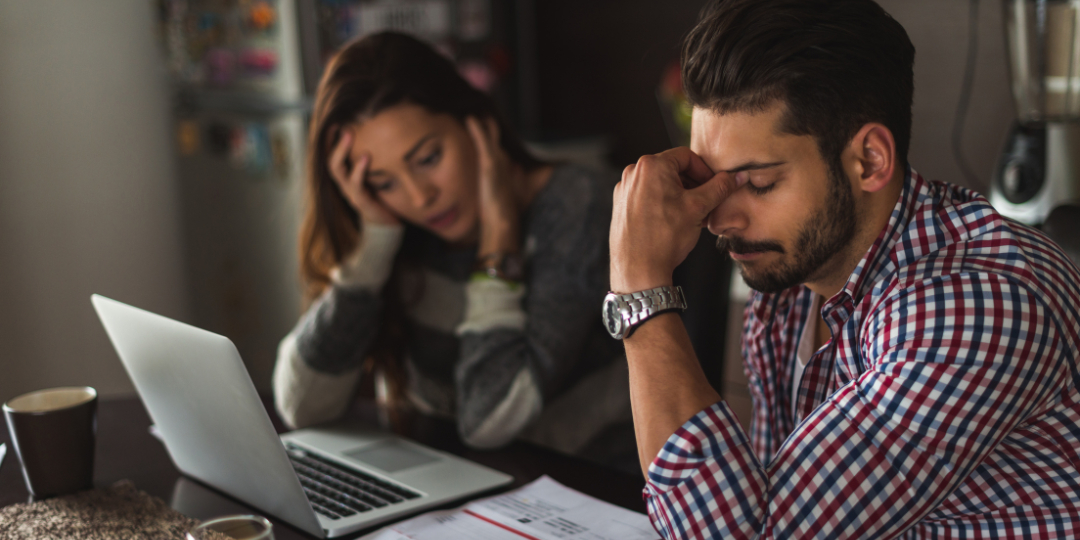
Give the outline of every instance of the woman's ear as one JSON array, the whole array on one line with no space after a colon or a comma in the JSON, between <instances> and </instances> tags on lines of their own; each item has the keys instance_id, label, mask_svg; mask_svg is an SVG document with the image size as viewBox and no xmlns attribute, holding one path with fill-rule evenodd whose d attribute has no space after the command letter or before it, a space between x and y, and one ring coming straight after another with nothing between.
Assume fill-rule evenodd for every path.
<instances>
[{"instance_id":1,"label":"woman's ear","mask_svg":"<svg viewBox=\"0 0 1080 540\"><path fill-rule=\"evenodd\" d=\"M849 148L854 159L859 187L865 192L876 192L887 186L899 164L897 158L895 140L890 130L881 123L869 123L864 125L851 141Z\"/></svg>"}]
</instances>

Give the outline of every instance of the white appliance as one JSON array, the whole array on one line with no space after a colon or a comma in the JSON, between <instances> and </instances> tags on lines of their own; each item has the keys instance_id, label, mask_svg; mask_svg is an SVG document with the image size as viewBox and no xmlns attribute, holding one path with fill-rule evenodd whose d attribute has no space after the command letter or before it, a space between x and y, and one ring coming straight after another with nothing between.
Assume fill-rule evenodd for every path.
<instances>
[{"instance_id":1,"label":"white appliance","mask_svg":"<svg viewBox=\"0 0 1080 540\"><path fill-rule=\"evenodd\" d=\"M1080 199L1080 2L1073 0L1003 0L1012 89L1017 106L1018 118L1010 133L991 184L990 201L1001 214L1030 225L1041 225L1056 206Z\"/></svg>"}]
</instances>

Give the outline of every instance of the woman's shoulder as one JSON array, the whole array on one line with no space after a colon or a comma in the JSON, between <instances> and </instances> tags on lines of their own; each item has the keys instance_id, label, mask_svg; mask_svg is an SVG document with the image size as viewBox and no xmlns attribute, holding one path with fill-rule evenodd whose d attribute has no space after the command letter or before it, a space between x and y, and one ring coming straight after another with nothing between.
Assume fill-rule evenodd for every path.
<instances>
[{"instance_id":1,"label":"woman's shoulder","mask_svg":"<svg viewBox=\"0 0 1080 540\"><path fill-rule=\"evenodd\" d=\"M613 189L619 178L612 171L602 171L578 165L559 165L554 167L547 183L530 206L529 211L530 229L561 230L568 227L579 227L588 222L596 222L606 228L610 220L610 211Z\"/></svg>"},{"instance_id":2,"label":"woman's shoulder","mask_svg":"<svg viewBox=\"0 0 1080 540\"><path fill-rule=\"evenodd\" d=\"M579 282L588 283L606 281L607 269L606 259L611 215L613 189L617 179L614 174L573 165L555 167L547 184L529 207L526 222L526 252L531 256L534 272L540 267L557 270L560 274L579 274Z\"/></svg>"},{"instance_id":3,"label":"woman's shoulder","mask_svg":"<svg viewBox=\"0 0 1080 540\"><path fill-rule=\"evenodd\" d=\"M610 195L619 178L614 171L602 170L575 164L555 165L544 191L554 198L574 198L583 196Z\"/></svg>"}]
</instances>

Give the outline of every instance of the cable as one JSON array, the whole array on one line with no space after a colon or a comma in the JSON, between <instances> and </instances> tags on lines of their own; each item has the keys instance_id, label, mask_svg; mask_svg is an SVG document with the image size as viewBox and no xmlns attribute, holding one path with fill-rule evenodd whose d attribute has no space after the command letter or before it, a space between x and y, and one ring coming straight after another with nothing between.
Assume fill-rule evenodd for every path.
<instances>
[{"instance_id":1,"label":"cable","mask_svg":"<svg viewBox=\"0 0 1080 540\"><path fill-rule=\"evenodd\" d=\"M977 187L981 183L979 177L973 172L962 151L963 134L973 86L978 48L978 12L979 0L969 0L969 24L967 52L965 70L959 99L956 110L952 132L952 150L954 158L966 179L969 187Z\"/></svg>"}]
</instances>

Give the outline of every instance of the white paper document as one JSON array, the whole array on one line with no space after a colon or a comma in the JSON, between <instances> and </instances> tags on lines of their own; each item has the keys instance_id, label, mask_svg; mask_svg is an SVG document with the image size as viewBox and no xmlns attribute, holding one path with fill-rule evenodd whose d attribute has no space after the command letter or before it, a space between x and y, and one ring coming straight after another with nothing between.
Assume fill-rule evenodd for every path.
<instances>
[{"instance_id":1,"label":"white paper document","mask_svg":"<svg viewBox=\"0 0 1080 540\"><path fill-rule=\"evenodd\" d=\"M392 525L361 538L361 540L613 540L656 540L658 536L646 516L599 500L566 487L548 477L544 476L521 488L492 498L475 501L457 509L432 512Z\"/></svg>"}]
</instances>

